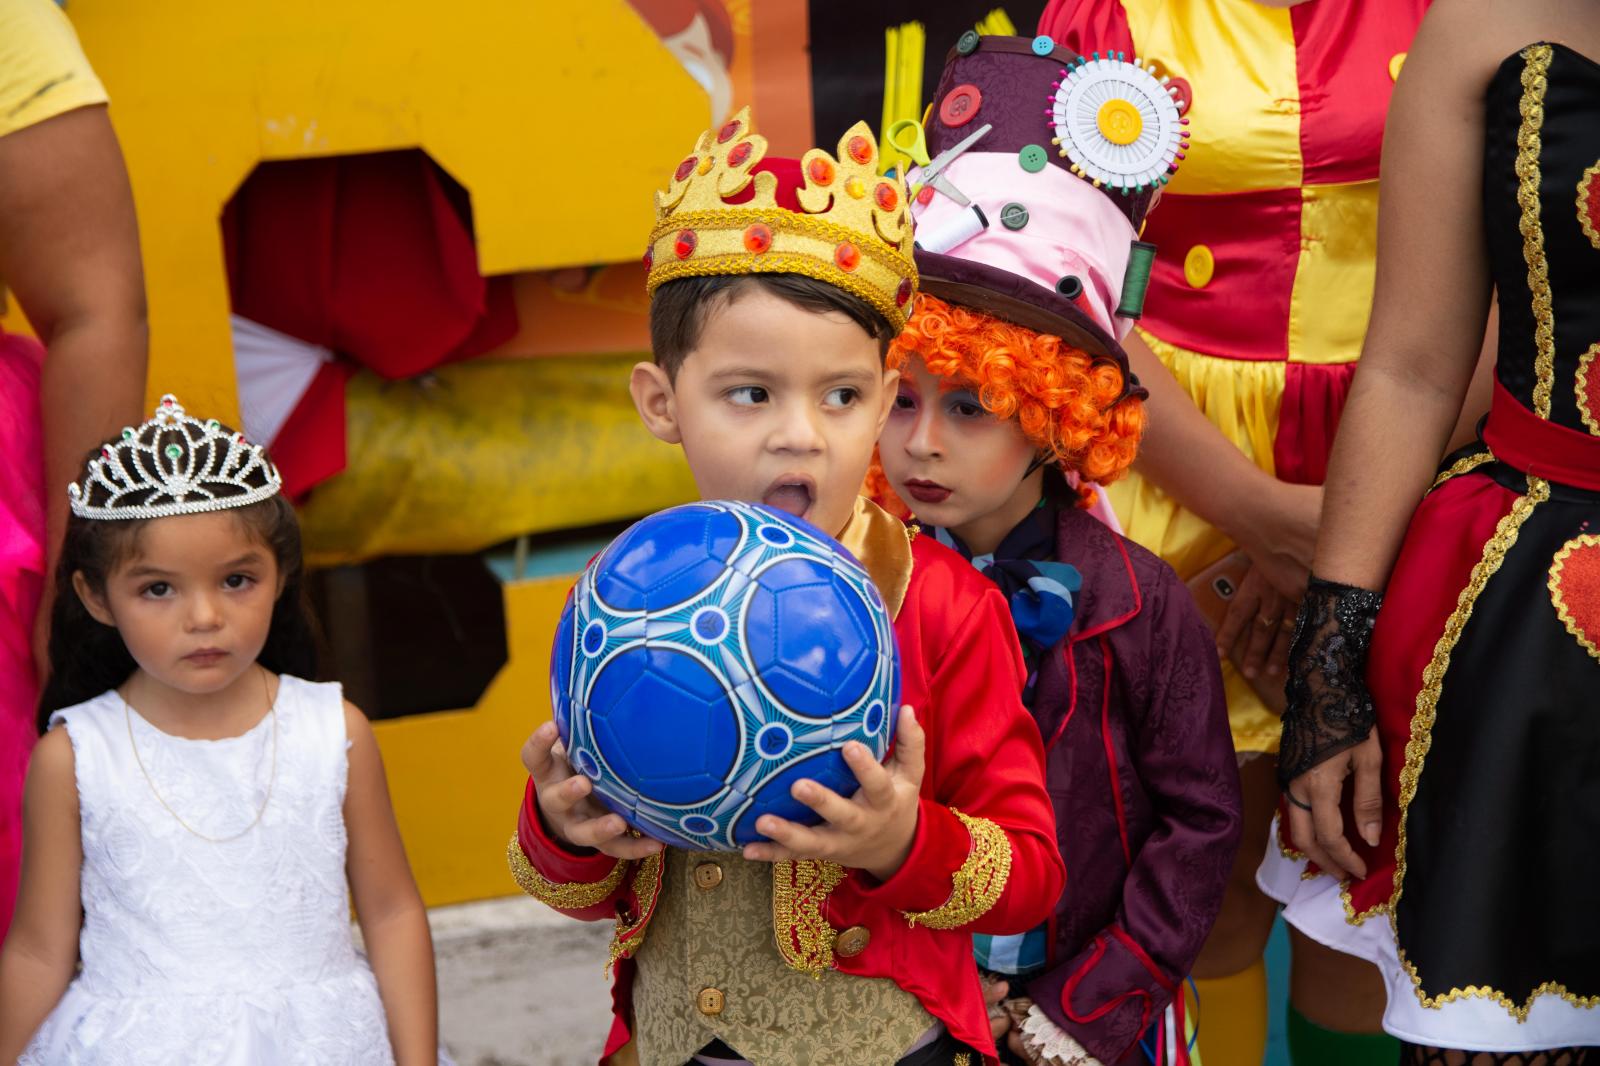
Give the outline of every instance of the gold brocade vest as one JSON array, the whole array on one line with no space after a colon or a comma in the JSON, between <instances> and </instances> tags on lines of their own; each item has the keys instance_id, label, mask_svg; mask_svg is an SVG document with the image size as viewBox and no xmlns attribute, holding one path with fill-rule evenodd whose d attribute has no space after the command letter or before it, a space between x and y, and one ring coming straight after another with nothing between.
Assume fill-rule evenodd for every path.
<instances>
[{"instance_id":1,"label":"gold brocade vest","mask_svg":"<svg viewBox=\"0 0 1600 1066\"><path fill-rule=\"evenodd\" d=\"M633 988L634 1041L641 1066L681 1066L714 1038L719 1038L756 1066L890 1066L936 1022L915 997L889 979L852 976L828 969L813 977L787 964L774 943L772 864L748 861L735 853L689 852L668 848L660 899L647 936L638 950ZM849 950L845 938L854 934L864 944L865 930L848 930L840 934L835 950Z\"/></svg>"}]
</instances>

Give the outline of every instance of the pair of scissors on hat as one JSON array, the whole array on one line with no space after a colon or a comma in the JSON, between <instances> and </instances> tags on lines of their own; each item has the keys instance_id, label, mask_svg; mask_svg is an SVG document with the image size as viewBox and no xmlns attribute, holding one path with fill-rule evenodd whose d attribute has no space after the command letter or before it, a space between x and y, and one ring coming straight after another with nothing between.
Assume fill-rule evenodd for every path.
<instances>
[{"instance_id":1,"label":"pair of scissors on hat","mask_svg":"<svg viewBox=\"0 0 1600 1066\"><path fill-rule=\"evenodd\" d=\"M971 202L943 173L945 169L992 129L992 124L985 124L951 147L930 160L926 147L925 130L922 123L912 119L896 121L888 130L888 139L891 146L908 156L921 168L918 185L912 191L913 197L923 185L929 185L963 207L970 206ZM905 144L904 136L909 130L910 142Z\"/></svg>"}]
</instances>

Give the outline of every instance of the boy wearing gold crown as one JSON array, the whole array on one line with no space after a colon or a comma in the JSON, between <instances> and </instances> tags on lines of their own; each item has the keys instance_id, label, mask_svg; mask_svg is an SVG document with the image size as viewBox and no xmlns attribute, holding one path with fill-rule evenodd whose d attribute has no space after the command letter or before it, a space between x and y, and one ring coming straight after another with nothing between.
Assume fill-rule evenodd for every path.
<instances>
[{"instance_id":1,"label":"boy wearing gold crown","mask_svg":"<svg viewBox=\"0 0 1600 1066\"><path fill-rule=\"evenodd\" d=\"M844 135L836 157L815 148L799 160L768 159L745 111L703 137L658 198L658 219L647 253L655 362L635 366L630 386L642 420L659 438L682 446L702 496L760 502L789 511L836 535L867 567L895 617L905 703L891 760L879 766L859 744L843 750L862 787L848 799L805 780L792 793L824 819L813 829L765 815L755 827L770 840L733 853L689 853L629 835L623 820L593 802L589 780L567 768L551 724L534 733L523 753L531 775L509 857L520 885L537 898L579 919L615 919L615 1020L605 1055L650 1066L831 1063L966 1066L995 1061L995 1047L972 955L972 933L1016 934L1046 919L1064 884L1038 732L1019 699L1024 667L1004 599L956 554L906 527L857 493L893 399L897 375L882 364L889 342L904 324L916 287L906 189L900 179L877 176L878 146L863 123Z\"/></svg>"}]
</instances>

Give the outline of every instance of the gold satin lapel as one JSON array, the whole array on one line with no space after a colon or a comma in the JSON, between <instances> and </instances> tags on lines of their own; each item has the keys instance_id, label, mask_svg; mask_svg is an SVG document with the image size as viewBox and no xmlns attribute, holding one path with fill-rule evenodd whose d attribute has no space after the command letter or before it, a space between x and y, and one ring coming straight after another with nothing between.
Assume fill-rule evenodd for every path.
<instances>
[{"instance_id":1,"label":"gold satin lapel","mask_svg":"<svg viewBox=\"0 0 1600 1066\"><path fill-rule=\"evenodd\" d=\"M877 587L892 617L896 617L903 603L910 581L913 564L910 543L911 533L903 523L864 497L858 497L854 511L837 538L862 564Z\"/></svg>"}]
</instances>

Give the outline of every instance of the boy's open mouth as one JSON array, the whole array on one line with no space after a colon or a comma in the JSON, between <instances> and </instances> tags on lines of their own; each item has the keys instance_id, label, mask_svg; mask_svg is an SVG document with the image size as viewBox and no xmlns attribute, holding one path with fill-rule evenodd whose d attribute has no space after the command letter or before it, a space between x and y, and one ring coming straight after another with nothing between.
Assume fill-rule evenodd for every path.
<instances>
[{"instance_id":1,"label":"boy's open mouth","mask_svg":"<svg viewBox=\"0 0 1600 1066\"><path fill-rule=\"evenodd\" d=\"M815 493L814 484L809 477L793 475L784 475L772 483L760 499L763 504L802 518L813 504Z\"/></svg>"}]
</instances>

